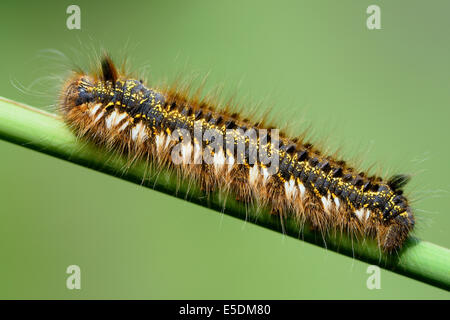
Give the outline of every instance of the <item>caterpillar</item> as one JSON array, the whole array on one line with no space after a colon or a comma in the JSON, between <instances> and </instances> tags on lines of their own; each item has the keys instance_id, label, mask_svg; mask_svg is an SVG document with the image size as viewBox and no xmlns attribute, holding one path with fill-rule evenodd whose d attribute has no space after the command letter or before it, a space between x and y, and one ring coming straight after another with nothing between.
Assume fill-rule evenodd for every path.
<instances>
[{"instance_id":1,"label":"caterpillar","mask_svg":"<svg viewBox=\"0 0 450 320\"><path fill-rule=\"evenodd\" d=\"M64 84L59 98L58 109L66 123L78 137L127 155L131 159L142 159L180 172L183 177L195 179L207 194L219 189L232 191L237 200L247 204L256 202L269 207L272 214L292 217L297 221L323 233L338 230L352 236L373 238L384 253L398 251L414 227L415 219L407 198L403 194L403 187L409 180L409 176L401 174L385 179L357 170L331 155L326 155L316 147L300 138L292 138L267 126L264 122L255 123L229 110L219 110L211 101L190 96L175 87L149 87L142 80L138 80L117 69L110 57L106 55L102 59L98 71L89 73L79 70L73 72Z\"/></svg>"}]
</instances>

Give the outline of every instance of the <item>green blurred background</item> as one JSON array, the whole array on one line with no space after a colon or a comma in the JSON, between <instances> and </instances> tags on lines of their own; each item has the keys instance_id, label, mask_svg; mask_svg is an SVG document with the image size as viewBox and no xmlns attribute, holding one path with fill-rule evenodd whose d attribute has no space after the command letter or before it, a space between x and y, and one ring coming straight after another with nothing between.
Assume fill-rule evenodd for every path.
<instances>
[{"instance_id":1,"label":"green blurred background","mask_svg":"<svg viewBox=\"0 0 450 320\"><path fill-rule=\"evenodd\" d=\"M342 146L344 156L358 156L386 173L407 172L415 175L407 191L414 200L418 218L416 236L450 248L448 193L450 189L449 151L450 61L450 3L446 1L172 1L1 1L0 5L1 19L0 38L2 42L1 58L0 95L46 109L57 97L42 91L43 95L21 91L13 83L27 87L36 83L46 86L46 72L59 64L58 59L41 57L42 50L57 50L68 56L70 61L87 61L93 50L104 48L118 58L126 54L135 71L149 66L149 81L175 77L180 71L202 75L209 73L208 89L220 83L242 101L263 101L280 121L287 120L299 128L311 123L316 141L326 137L331 147ZM367 264L222 214L4 141L0 141L0 298L254 298L263 299L346 298L367 299L449 298L449 292L382 270L380 290L367 290ZM66 267L72 264L80 265L82 274L82 290L66 289ZM366 29L366 8L372 4L380 5L382 30ZM81 7L81 30L68 30L66 9L72 3Z\"/></svg>"}]
</instances>

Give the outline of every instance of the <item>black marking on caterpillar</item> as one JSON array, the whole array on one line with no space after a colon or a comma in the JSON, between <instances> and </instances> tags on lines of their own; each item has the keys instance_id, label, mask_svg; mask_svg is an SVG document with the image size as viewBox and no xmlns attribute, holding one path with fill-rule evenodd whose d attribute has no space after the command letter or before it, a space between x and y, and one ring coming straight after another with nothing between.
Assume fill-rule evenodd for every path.
<instances>
[{"instance_id":1,"label":"black marking on caterpillar","mask_svg":"<svg viewBox=\"0 0 450 320\"><path fill-rule=\"evenodd\" d=\"M179 141L173 140L172 133L185 129L193 136L195 123L200 124L202 132L207 129L215 130L226 140L226 130L235 129L235 139L245 142L246 147L252 146L278 155L279 163L273 174L267 174L265 165L259 162L253 164L249 162L250 155L247 148L240 156L243 161L227 163L216 161L216 157L222 159L230 154L230 150L225 143L219 153L213 154L214 160L212 164L188 165L182 164L177 166L186 177L194 177L207 193L222 187L233 191L239 200L248 204L255 199L269 206L273 214L292 214L297 221L306 222L323 233L331 229L347 231L351 235L367 236L376 239L380 248L389 253L399 249L414 226L415 220L407 199L403 195L402 189L409 179L406 175L396 175L386 180L357 171L342 161L324 155L310 144L281 134L279 140L273 141L271 136L254 141L239 133L250 128L259 129L265 128L263 123L253 123L237 114L218 110L211 103L188 97L185 92L180 92L175 89L164 89L148 88L140 81L124 76L118 72L109 58L105 57L101 64L101 75L77 72L65 83L60 99L59 108L66 122L80 138L87 139L129 155L134 159L141 158L168 167L177 167L171 161L171 152ZM212 141L194 139L188 149L190 158L196 148L207 148ZM278 149L273 146L278 142Z\"/></svg>"}]
</instances>

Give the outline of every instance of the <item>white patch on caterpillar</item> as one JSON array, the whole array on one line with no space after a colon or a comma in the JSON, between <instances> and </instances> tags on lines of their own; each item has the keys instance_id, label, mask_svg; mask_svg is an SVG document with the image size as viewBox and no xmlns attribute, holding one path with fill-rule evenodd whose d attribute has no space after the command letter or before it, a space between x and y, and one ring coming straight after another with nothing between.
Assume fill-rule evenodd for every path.
<instances>
[{"instance_id":1,"label":"white patch on caterpillar","mask_svg":"<svg viewBox=\"0 0 450 320\"><path fill-rule=\"evenodd\" d=\"M294 179L290 179L289 183L287 180L284 184L286 197L290 200L294 200L296 196L297 192L297 188L296 188Z\"/></svg>"},{"instance_id":2,"label":"white patch on caterpillar","mask_svg":"<svg viewBox=\"0 0 450 320\"><path fill-rule=\"evenodd\" d=\"M329 197L322 196L321 200L324 207L324 209L326 213L330 213L330 208L331 210L332 203L331 198L329 193L328 196Z\"/></svg>"},{"instance_id":3,"label":"white patch on caterpillar","mask_svg":"<svg viewBox=\"0 0 450 320\"><path fill-rule=\"evenodd\" d=\"M360 209L355 211L355 215L358 217L361 222L365 222L369 215L369 211L363 208Z\"/></svg>"},{"instance_id":4,"label":"white patch on caterpillar","mask_svg":"<svg viewBox=\"0 0 450 320\"><path fill-rule=\"evenodd\" d=\"M194 164L201 164L202 158L202 151L201 146L195 139L194 142Z\"/></svg>"},{"instance_id":5,"label":"white patch on caterpillar","mask_svg":"<svg viewBox=\"0 0 450 320\"><path fill-rule=\"evenodd\" d=\"M339 209L340 205L340 200L336 197L334 197L334 202L337 209Z\"/></svg>"},{"instance_id":6,"label":"white patch on caterpillar","mask_svg":"<svg viewBox=\"0 0 450 320\"><path fill-rule=\"evenodd\" d=\"M262 168L263 182L263 184L264 186L267 181L269 177L270 176L268 171L267 168L263 167L265 168Z\"/></svg>"},{"instance_id":7,"label":"white patch on caterpillar","mask_svg":"<svg viewBox=\"0 0 450 320\"><path fill-rule=\"evenodd\" d=\"M166 142L164 146L164 149L167 149L169 145L172 140L172 139L171 135L167 135L166 138Z\"/></svg>"},{"instance_id":8,"label":"white patch on caterpillar","mask_svg":"<svg viewBox=\"0 0 450 320\"><path fill-rule=\"evenodd\" d=\"M249 173L249 181L251 185L256 186L258 182L259 178L259 169L257 165L255 164L250 168Z\"/></svg>"},{"instance_id":9,"label":"white patch on caterpillar","mask_svg":"<svg viewBox=\"0 0 450 320\"><path fill-rule=\"evenodd\" d=\"M143 122L140 122L134 126L131 131L131 136L133 141L137 141L140 142L144 141L147 136L146 132L145 131L145 126L141 123Z\"/></svg>"},{"instance_id":10,"label":"white patch on caterpillar","mask_svg":"<svg viewBox=\"0 0 450 320\"><path fill-rule=\"evenodd\" d=\"M166 134L165 136L164 132L162 132L156 136L155 139L156 147L158 152L159 152L163 149L166 144L167 146L166 138Z\"/></svg>"},{"instance_id":11,"label":"white patch on caterpillar","mask_svg":"<svg viewBox=\"0 0 450 320\"><path fill-rule=\"evenodd\" d=\"M214 154L214 158L213 159L214 165L216 172L216 173L220 171L220 169L224 166L225 162L225 155L222 149L219 150L219 151Z\"/></svg>"},{"instance_id":12,"label":"white patch on caterpillar","mask_svg":"<svg viewBox=\"0 0 450 320\"><path fill-rule=\"evenodd\" d=\"M105 122L107 129L110 129L114 120L115 123L115 120L117 113L115 109L109 116L105 118Z\"/></svg>"},{"instance_id":13,"label":"white patch on caterpillar","mask_svg":"<svg viewBox=\"0 0 450 320\"><path fill-rule=\"evenodd\" d=\"M94 117L97 112L102 105L101 103L99 103L95 104L91 109L90 107L89 113L91 117Z\"/></svg>"},{"instance_id":14,"label":"white patch on caterpillar","mask_svg":"<svg viewBox=\"0 0 450 320\"><path fill-rule=\"evenodd\" d=\"M102 117L104 113L104 111L101 111L94 120L94 123L98 122Z\"/></svg>"},{"instance_id":15,"label":"white patch on caterpillar","mask_svg":"<svg viewBox=\"0 0 450 320\"><path fill-rule=\"evenodd\" d=\"M233 155L229 155L227 159L228 168L227 172L229 173L232 169L235 162L235 159Z\"/></svg>"},{"instance_id":16,"label":"white patch on caterpillar","mask_svg":"<svg viewBox=\"0 0 450 320\"><path fill-rule=\"evenodd\" d=\"M105 119L106 127L109 129L118 125L127 115L128 114L124 112L120 114L115 110L110 114L110 116Z\"/></svg>"},{"instance_id":17,"label":"white patch on caterpillar","mask_svg":"<svg viewBox=\"0 0 450 320\"><path fill-rule=\"evenodd\" d=\"M192 144L190 143L186 143L188 144L182 144L181 149L182 159L182 163L185 164L190 164L191 162L191 156L193 148ZM169 138L165 139L168 140L169 140ZM167 145L167 142L166 143Z\"/></svg>"},{"instance_id":18,"label":"white patch on caterpillar","mask_svg":"<svg viewBox=\"0 0 450 320\"><path fill-rule=\"evenodd\" d=\"M298 186L300 193L300 195L302 200L304 199L306 190L304 186L300 181L298 185Z\"/></svg>"},{"instance_id":19,"label":"white patch on caterpillar","mask_svg":"<svg viewBox=\"0 0 450 320\"><path fill-rule=\"evenodd\" d=\"M116 117L115 121L116 120L114 124L113 122L113 126L116 126L127 116L129 115L125 112L124 112L120 114Z\"/></svg>"},{"instance_id":20,"label":"white patch on caterpillar","mask_svg":"<svg viewBox=\"0 0 450 320\"><path fill-rule=\"evenodd\" d=\"M122 125L118 130L119 132L123 131L128 125L129 123L127 120L126 123L125 121L123 125L122 123Z\"/></svg>"}]
</instances>

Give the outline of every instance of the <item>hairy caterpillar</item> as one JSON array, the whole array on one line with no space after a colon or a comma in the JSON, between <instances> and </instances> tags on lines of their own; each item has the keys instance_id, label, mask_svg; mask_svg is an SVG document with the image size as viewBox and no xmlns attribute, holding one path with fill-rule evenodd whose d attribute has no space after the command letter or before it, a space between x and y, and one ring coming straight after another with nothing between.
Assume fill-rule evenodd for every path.
<instances>
[{"instance_id":1,"label":"hairy caterpillar","mask_svg":"<svg viewBox=\"0 0 450 320\"><path fill-rule=\"evenodd\" d=\"M409 180L408 176L396 175L387 180L358 171L348 166L345 162L323 154L320 150L303 141L272 130L259 136L250 134L265 129L264 123L253 123L237 114L216 109L213 103L190 97L175 88L148 88L143 82L126 76L118 71L109 57L105 56L101 63L101 72L90 74L80 71L74 73L65 83L60 97L59 108L65 121L79 137L128 155L131 160L140 159L178 170L183 176L195 178L207 193L220 188L233 191L237 199L245 203L258 202L268 206L273 214L292 215L300 224L305 223L320 231L339 230L351 235L374 238L382 250L388 253L399 249L414 226L415 220L407 199L403 195L402 188Z\"/></svg>"}]
</instances>

